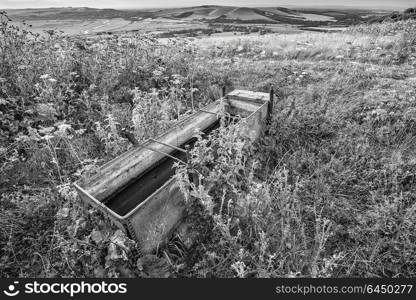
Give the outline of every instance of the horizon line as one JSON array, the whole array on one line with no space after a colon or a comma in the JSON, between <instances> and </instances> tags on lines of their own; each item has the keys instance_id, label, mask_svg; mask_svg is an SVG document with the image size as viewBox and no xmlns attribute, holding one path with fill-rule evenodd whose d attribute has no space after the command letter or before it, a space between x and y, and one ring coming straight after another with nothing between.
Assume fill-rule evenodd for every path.
<instances>
[{"instance_id":1,"label":"horizon line","mask_svg":"<svg viewBox=\"0 0 416 300\"><path fill-rule=\"evenodd\" d=\"M313 6L291 5L280 6L278 5L260 5L246 5L242 6L238 5L226 5L206 4L204 5L200 5L194 6L190 5L180 6L156 6L152 7L148 6L138 7L104 7L82 6L53 6L35 7L13 8L0 8L2 10L20 10L29 9L27 10L62 8L86 8L99 9L106 10L104 9L123 10L137 10L160 9L187 8L203 7L207 6L228 7L245 7L254 8L271 7L292 8L315 9L343 9L363 9L380 10L384 10L405 9L410 7L404 6L379 5L376 7L365 5L367 6L351 5L317 5Z\"/></svg>"}]
</instances>

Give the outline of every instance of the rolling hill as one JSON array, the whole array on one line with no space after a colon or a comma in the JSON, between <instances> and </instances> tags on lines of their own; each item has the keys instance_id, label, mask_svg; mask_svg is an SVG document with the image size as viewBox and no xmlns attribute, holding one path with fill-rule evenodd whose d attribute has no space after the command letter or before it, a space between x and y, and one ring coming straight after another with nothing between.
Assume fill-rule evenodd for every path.
<instances>
[{"instance_id":1,"label":"rolling hill","mask_svg":"<svg viewBox=\"0 0 416 300\"><path fill-rule=\"evenodd\" d=\"M282 7L256 7L214 6L200 6L196 7L173 9L155 10L149 13L146 17L155 18L159 18L198 20L209 22L258 23L281 23L299 25L304 25L307 23L319 22L328 24L337 22L347 25L365 20L366 16L380 14L365 10L311 10L301 9L295 10Z\"/></svg>"},{"instance_id":2,"label":"rolling hill","mask_svg":"<svg viewBox=\"0 0 416 300\"><path fill-rule=\"evenodd\" d=\"M79 19L99 19L124 18L128 16L126 12L113 9L99 9L84 7L63 7L61 8L52 8L20 9L14 9L6 10L9 16L10 17L15 20L56 20Z\"/></svg>"},{"instance_id":3,"label":"rolling hill","mask_svg":"<svg viewBox=\"0 0 416 300\"><path fill-rule=\"evenodd\" d=\"M218 21L225 22L281 23L300 24L307 22L339 22L347 19L354 20L355 22L366 19L364 17L372 12L360 10L295 10L282 7L261 7L257 8L251 7L221 6L208 5L185 8L177 8L145 10L131 10L99 9L84 7L47 8L37 9L13 9L7 10L8 15L16 20L56 20L79 19L85 20L96 19L107 19L120 18L128 20L165 18L179 20L195 20L209 22L214 22Z\"/></svg>"},{"instance_id":4,"label":"rolling hill","mask_svg":"<svg viewBox=\"0 0 416 300\"><path fill-rule=\"evenodd\" d=\"M375 17L383 16L382 12L374 12L366 10L337 9L290 9L282 7L248 7L226 6L206 5L202 6L179 8L133 10L99 9L84 7L74 7L31 9L11 9L6 12L12 20L17 22L25 21L32 26L32 30L40 33L46 30L58 30L70 35L77 34L89 34L138 31L151 32L165 32L204 29L210 26L226 26L230 27L241 26L250 26L254 24L262 26L268 24L268 26L287 26L301 29L323 27L343 27L363 22Z\"/></svg>"}]
</instances>

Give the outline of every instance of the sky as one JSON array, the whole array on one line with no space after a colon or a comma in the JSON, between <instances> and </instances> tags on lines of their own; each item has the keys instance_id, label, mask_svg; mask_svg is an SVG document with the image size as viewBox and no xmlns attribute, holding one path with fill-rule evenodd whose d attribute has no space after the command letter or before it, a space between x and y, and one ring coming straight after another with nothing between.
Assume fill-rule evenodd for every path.
<instances>
[{"instance_id":1,"label":"sky","mask_svg":"<svg viewBox=\"0 0 416 300\"><path fill-rule=\"evenodd\" d=\"M335 6L340 6L374 8L390 8L401 9L416 6L416 0L178 0L174 1L170 0L0 0L0 9L7 8L29 8L52 7L66 7L70 6L75 7L113 8L149 8L172 7L179 7L205 5L213 4L220 5L243 6L285 6L289 7L293 6L302 7L326 6L330 7Z\"/></svg>"}]
</instances>

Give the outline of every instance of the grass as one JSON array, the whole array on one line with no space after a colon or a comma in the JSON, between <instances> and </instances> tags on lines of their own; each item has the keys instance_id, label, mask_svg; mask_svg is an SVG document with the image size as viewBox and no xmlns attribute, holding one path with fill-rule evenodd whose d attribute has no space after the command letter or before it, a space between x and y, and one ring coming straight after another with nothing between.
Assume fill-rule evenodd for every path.
<instances>
[{"instance_id":1,"label":"grass","mask_svg":"<svg viewBox=\"0 0 416 300\"><path fill-rule=\"evenodd\" d=\"M37 37L9 26L3 14L0 44L0 216L1 232L0 275L30 277L88 276L107 277L298 277L412 277L416 271L415 200L414 178L415 170L416 79L415 22L409 21L355 27L341 33L309 33L236 38L226 41L209 38L191 43L180 40L156 40L149 36L121 35L105 38L71 38L52 34ZM137 246L94 209L83 207L71 185L74 180L93 172L98 166L132 146L121 133L121 127L130 130L139 141L164 130L199 107L219 97L221 85L267 92L272 85L278 93L272 121L261 140L249 147L234 130L221 130L193 151L193 165L201 174L202 185L194 186L187 181L186 170L179 168L176 175L183 185L190 187L187 222L195 229L186 235L178 234L154 255L142 256ZM192 247L183 237L190 234L195 242Z\"/></svg>"}]
</instances>

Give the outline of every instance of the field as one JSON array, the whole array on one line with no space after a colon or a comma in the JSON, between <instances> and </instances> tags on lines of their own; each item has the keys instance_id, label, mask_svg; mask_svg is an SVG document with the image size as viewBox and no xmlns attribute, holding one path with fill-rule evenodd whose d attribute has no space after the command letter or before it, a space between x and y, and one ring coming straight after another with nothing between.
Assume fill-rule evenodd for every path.
<instances>
[{"instance_id":1,"label":"field","mask_svg":"<svg viewBox=\"0 0 416 300\"><path fill-rule=\"evenodd\" d=\"M416 277L416 22L412 20L350 27L341 32L297 32L282 34L213 36L196 39L176 38L159 38L138 32L114 32L110 35L61 35L55 32L37 35L13 26L3 13L0 37L0 277ZM203 175L203 185L196 187L189 182L188 170L178 166L175 177L186 187L189 230L186 241L179 232L153 255L142 255L136 244L97 211L82 205L71 183L93 172L97 167L133 146L122 132L126 127L139 142L162 132L203 105L219 98L222 86L267 92L274 86L276 97L272 120L261 139L253 146L234 134L232 129L219 131L192 151L192 166Z\"/></svg>"},{"instance_id":2,"label":"field","mask_svg":"<svg viewBox=\"0 0 416 300\"><path fill-rule=\"evenodd\" d=\"M266 28L273 32L284 32L281 27L288 27L292 31L298 31L303 28L316 27L342 27L368 20L375 16L384 15L385 11L374 11L353 9L335 10L305 10L295 10L279 7L262 7L256 8L228 6L218 6L209 5L187 8L132 10L97 9L89 8L70 8L18 9L6 11L12 20L11 24L18 25L24 20L31 25L31 31L41 33L45 30L54 30L61 31L67 35L86 35L133 32L148 33L164 33L169 32L173 34L177 32L198 35L198 30L205 29L205 33L214 34L225 30L235 32L249 32L256 28L260 30Z\"/></svg>"}]
</instances>

